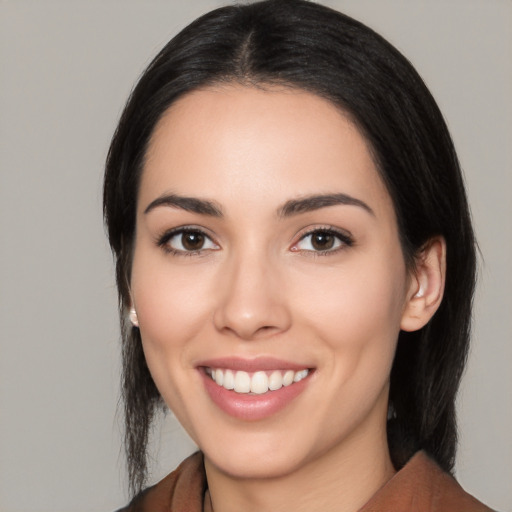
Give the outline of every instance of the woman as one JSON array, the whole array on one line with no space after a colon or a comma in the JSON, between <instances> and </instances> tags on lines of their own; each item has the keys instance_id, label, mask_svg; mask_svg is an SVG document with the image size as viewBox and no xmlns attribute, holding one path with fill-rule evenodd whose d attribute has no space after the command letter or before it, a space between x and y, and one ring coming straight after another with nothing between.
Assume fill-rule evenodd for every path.
<instances>
[{"instance_id":1,"label":"woman","mask_svg":"<svg viewBox=\"0 0 512 512\"><path fill-rule=\"evenodd\" d=\"M105 176L104 210L110 242L116 257L123 340L126 445L132 490L137 493L144 485L148 431L156 408L165 401L201 450L155 487L136 497L128 510L277 510L291 507L302 510L489 510L463 491L448 474L453 468L456 442L455 397L467 353L475 272L474 239L460 170L448 131L433 99L412 66L382 38L354 20L319 5L299 0L277 0L219 9L195 21L168 44L148 67L128 102L111 145Z\"/></svg>"}]
</instances>

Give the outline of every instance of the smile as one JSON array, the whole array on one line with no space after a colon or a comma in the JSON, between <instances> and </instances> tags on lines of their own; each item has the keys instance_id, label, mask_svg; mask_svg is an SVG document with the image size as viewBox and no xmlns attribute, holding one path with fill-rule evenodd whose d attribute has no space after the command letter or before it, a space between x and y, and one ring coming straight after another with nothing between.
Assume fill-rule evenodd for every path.
<instances>
[{"instance_id":1,"label":"smile","mask_svg":"<svg viewBox=\"0 0 512 512\"><path fill-rule=\"evenodd\" d=\"M231 390L241 394L252 394L259 395L278 390L282 388L301 381L307 377L309 373L309 369L302 369L297 371L291 370L281 370L267 371L261 370L250 373L246 371L206 367L205 372L217 385L227 390Z\"/></svg>"},{"instance_id":2,"label":"smile","mask_svg":"<svg viewBox=\"0 0 512 512\"><path fill-rule=\"evenodd\" d=\"M228 415L246 421L260 421L273 416L290 407L313 383L313 376L316 372L316 368L308 365L273 358L263 357L252 359L247 359L232 357L214 359L200 362L196 367L202 379L207 395L215 405Z\"/></svg>"}]
</instances>

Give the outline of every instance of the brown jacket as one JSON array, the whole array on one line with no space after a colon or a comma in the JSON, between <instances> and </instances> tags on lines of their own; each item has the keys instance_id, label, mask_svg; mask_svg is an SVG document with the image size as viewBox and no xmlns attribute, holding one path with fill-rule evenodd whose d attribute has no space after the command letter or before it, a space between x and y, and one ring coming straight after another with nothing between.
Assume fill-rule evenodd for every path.
<instances>
[{"instance_id":1,"label":"brown jacket","mask_svg":"<svg viewBox=\"0 0 512 512\"><path fill-rule=\"evenodd\" d=\"M493 512L489 508L464 491L454 478L444 472L423 452L418 452L398 473L381 488L359 512ZM198 452L187 459L174 471L156 485L147 489L133 500L131 505L117 512L212 512L211 504L207 493L202 454Z\"/></svg>"}]
</instances>

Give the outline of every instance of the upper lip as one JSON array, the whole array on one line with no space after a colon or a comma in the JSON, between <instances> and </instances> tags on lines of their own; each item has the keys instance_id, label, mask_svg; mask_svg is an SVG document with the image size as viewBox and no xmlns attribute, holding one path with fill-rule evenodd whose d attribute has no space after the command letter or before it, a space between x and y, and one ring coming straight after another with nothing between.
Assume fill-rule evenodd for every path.
<instances>
[{"instance_id":1,"label":"upper lip","mask_svg":"<svg viewBox=\"0 0 512 512\"><path fill-rule=\"evenodd\" d=\"M217 369L229 369L239 371L244 371L249 373L259 371L286 370L293 370L298 371L304 369L310 368L310 366L302 364L269 357L260 357L251 359L232 357L225 357L223 358L218 358L201 361L197 365L197 367L207 367Z\"/></svg>"}]
</instances>

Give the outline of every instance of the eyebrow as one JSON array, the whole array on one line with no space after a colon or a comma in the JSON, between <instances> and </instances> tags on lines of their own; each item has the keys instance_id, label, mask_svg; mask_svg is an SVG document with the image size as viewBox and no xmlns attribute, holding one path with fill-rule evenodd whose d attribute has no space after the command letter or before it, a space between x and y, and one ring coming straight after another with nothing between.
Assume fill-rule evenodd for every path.
<instances>
[{"instance_id":1,"label":"eyebrow","mask_svg":"<svg viewBox=\"0 0 512 512\"><path fill-rule=\"evenodd\" d=\"M308 196L303 198L287 201L278 211L279 216L283 217L287 217L312 211L327 207L339 205L347 205L359 207L366 211L373 216L375 216L375 214L371 207L363 201L343 193L338 193L336 194L329 194Z\"/></svg>"},{"instance_id":2,"label":"eyebrow","mask_svg":"<svg viewBox=\"0 0 512 512\"><path fill-rule=\"evenodd\" d=\"M302 198L289 200L283 206L278 209L278 216L283 217L288 217L317 210L322 208L339 205L358 206L373 216L375 216L374 210L363 201L343 193L336 194L326 194L309 196ZM213 201L203 199L181 196L174 194L167 194L157 198L148 205L144 212L146 214L158 207L172 207L195 213L219 218L223 217L222 208Z\"/></svg>"},{"instance_id":3,"label":"eyebrow","mask_svg":"<svg viewBox=\"0 0 512 512\"><path fill-rule=\"evenodd\" d=\"M161 206L178 208L187 211L199 214L215 217L222 217L223 215L221 208L212 201L197 198L187 197L171 194L167 194L159 197L150 203L144 211L145 215L156 208Z\"/></svg>"}]
</instances>

